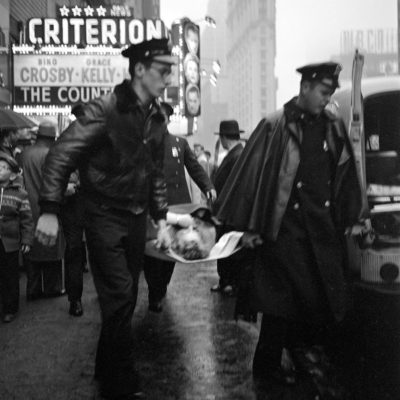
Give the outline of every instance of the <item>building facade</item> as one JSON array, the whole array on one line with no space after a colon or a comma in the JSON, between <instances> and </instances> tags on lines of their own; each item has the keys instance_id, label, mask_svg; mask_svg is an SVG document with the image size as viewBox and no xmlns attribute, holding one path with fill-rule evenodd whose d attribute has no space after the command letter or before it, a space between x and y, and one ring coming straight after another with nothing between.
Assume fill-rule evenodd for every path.
<instances>
[{"instance_id":1,"label":"building facade","mask_svg":"<svg viewBox=\"0 0 400 400\"><path fill-rule=\"evenodd\" d=\"M12 79L12 58L10 54L11 45L16 44L22 44L26 43L27 35L27 23L32 18L58 18L60 14L59 9L64 6L71 8L75 6L82 7L90 6L95 8L102 6L115 10L121 16L138 19L158 19L160 14L160 0L34 0L0 0L0 107L9 107L13 105L13 99L12 94L14 86Z\"/></svg>"},{"instance_id":2,"label":"building facade","mask_svg":"<svg viewBox=\"0 0 400 400\"><path fill-rule=\"evenodd\" d=\"M276 97L277 83L275 75L276 33L275 25L276 9L275 0L228 0L227 21L227 69L230 92L228 106L228 112L230 116L234 116L247 134L251 133L261 118L276 109Z\"/></svg>"},{"instance_id":3,"label":"building facade","mask_svg":"<svg viewBox=\"0 0 400 400\"><path fill-rule=\"evenodd\" d=\"M193 138L194 142L201 143L208 150L213 153L216 139L214 132L218 131L220 121L229 118L228 106L229 92L229 85L226 55L227 43L227 25L226 21L228 0L210 0L208 4L207 15L211 17L215 20L216 24L215 28L205 25L202 28L201 41L201 59L200 61L202 73L201 81L202 97L201 104L202 114L198 119L197 132ZM215 86L210 82L210 74L213 73L212 66L214 61L218 61L221 66L221 71L217 76L217 80Z\"/></svg>"}]
</instances>

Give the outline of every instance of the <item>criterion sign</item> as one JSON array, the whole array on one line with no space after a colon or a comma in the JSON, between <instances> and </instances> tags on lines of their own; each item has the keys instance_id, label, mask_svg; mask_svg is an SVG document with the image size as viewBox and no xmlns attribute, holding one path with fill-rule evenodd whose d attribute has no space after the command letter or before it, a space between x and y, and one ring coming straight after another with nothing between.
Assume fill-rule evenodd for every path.
<instances>
[{"instance_id":1,"label":"criterion sign","mask_svg":"<svg viewBox=\"0 0 400 400\"><path fill-rule=\"evenodd\" d=\"M129 60L121 56L121 48L155 38L168 37L168 30L160 19L134 19L129 7L114 6L106 8L102 6L97 7L66 7L60 7L57 18L31 18L26 23L26 42L21 46L13 48L14 105L31 107L40 106L71 106L76 103L89 101L113 90L114 87L128 77Z\"/></svg>"}]
</instances>

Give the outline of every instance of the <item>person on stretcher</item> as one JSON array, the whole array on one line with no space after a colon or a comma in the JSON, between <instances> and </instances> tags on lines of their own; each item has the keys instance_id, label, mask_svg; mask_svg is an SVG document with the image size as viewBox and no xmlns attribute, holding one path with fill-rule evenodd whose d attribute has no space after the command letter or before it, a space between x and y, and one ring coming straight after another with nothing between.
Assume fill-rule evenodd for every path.
<instances>
[{"instance_id":1,"label":"person on stretcher","mask_svg":"<svg viewBox=\"0 0 400 400\"><path fill-rule=\"evenodd\" d=\"M216 242L216 222L213 218L209 209L204 207L197 207L193 212L184 214L177 213L169 211L167 217L168 231L171 237L171 249L177 254L187 260L194 260L207 258Z\"/></svg>"}]
</instances>

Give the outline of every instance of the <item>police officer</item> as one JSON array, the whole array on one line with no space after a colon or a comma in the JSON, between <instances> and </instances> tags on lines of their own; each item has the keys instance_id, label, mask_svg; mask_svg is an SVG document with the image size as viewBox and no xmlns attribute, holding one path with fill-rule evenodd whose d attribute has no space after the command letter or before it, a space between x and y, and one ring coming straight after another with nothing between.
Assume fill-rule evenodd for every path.
<instances>
[{"instance_id":1,"label":"police officer","mask_svg":"<svg viewBox=\"0 0 400 400\"><path fill-rule=\"evenodd\" d=\"M50 245L54 243L58 229L57 215L60 211L63 197L70 173L78 168L80 176L80 193L85 205L85 229L90 262L102 314L102 327L96 357L95 377L99 380L102 397L116 399L132 399L141 396L139 378L135 370L131 326L131 321L137 298L138 280L143 261L147 211L158 224L158 245L169 247L170 240L166 227L167 200L166 186L163 173L164 140L167 133L165 119L157 99L171 82L171 66L177 61L171 54L167 39L153 39L129 47L122 52L123 57L129 57L129 70L131 77L115 87L114 91L90 102L85 107L85 115L70 125L49 152L44 168L40 202L42 214L37 225L36 236L41 243Z\"/></svg>"},{"instance_id":2,"label":"police officer","mask_svg":"<svg viewBox=\"0 0 400 400\"><path fill-rule=\"evenodd\" d=\"M185 168L190 176L205 195L213 201L216 199L216 191L207 174L197 160L186 139L170 134L168 134L165 140L164 165L164 173L167 184L168 204L172 205L190 203L191 201L185 174ZM167 287L171 279L175 263L161 260L149 256L145 256L144 272L149 290L149 310L155 312L162 312L162 299L166 296ZM166 103L161 103L168 120L173 113L172 107Z\"/></svg>"},{"instance_id":3,"label":"police officer","mask_svg":"<svg viewBox=\"0 0 400 400\"><path fill-rule=\"evenodd\" d=\"M218 205L218 217L227 224L245 232L243 239L244 246L254 250L254 261L253 268L257 310L263 312L263 317L259 339L253 363L253 372L256 377L275 378L290 385L296 381L296 371L307 369L305 361L309 360L307 373L312 373L313 361L324 359L321 354L312 354L315 344L326 344L328 327L344 318L346 310L346 295L344 231L359 221L361 207L360 193L352 150L342 120L325 109L339 84L338 79L341 68L338 63L328 62L304 66L296 70L302 75L299 95L285 104L283 109L261 122L253 133L219 198ZM282 365L282 354L295 357L287 357Z\"/></svg>"}]
</instances>

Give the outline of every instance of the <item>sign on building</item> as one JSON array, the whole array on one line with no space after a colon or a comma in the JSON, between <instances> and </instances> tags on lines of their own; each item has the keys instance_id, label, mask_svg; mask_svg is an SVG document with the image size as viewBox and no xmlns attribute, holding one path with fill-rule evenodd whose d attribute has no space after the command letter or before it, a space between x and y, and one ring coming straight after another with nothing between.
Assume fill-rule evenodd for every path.
<instances>
[{"instance_id":1,"label":"sign on building","mask_svg":"<svg viewBox=\"0 0 400 400\"><path fill-rule=\"evenodd\" d=\"M183 71L183 89L185 108L185 117L192 117L199 116L201 111L200 70L200 33L199 26L187 19L183 20L181 34L183 34L183 42L181 39L180 41L182 53L181 66L181 71Z\"/></svg>"},{"instance_id":2,"label":"sign on building","mask_svg":"<svg viewBox=\"0 0 400 400\"><path fill-rule=\"evenodd\" d=\"M129 76L128 69L128 59L124 58L119 54L111 55L68 54L60 55L29 54L14 56L14 104L19 105L71 105L78 102L87 102L112 90L114 86Z\"/></svg>"},{"instance_id":3,"label":"sign on building","mask_svg":"<svg viewBox=\"0 0 400 400\"><path fill-rule=\"evenodd\" d=\"M80 6L68 7L64 5L58 9L58 18L32 18L28 21L25 34L26 42L23 46L13 46L14 105L24 107L51 106L49 107L70 106L79 102L87 102L110 91L124 79L129 77L128 68L128 59L121 56L121 47L156 38L168 37L168 30L160 19L134 19L130 8L121 6L103 7Z\"/></svg>"}]
</instances>

